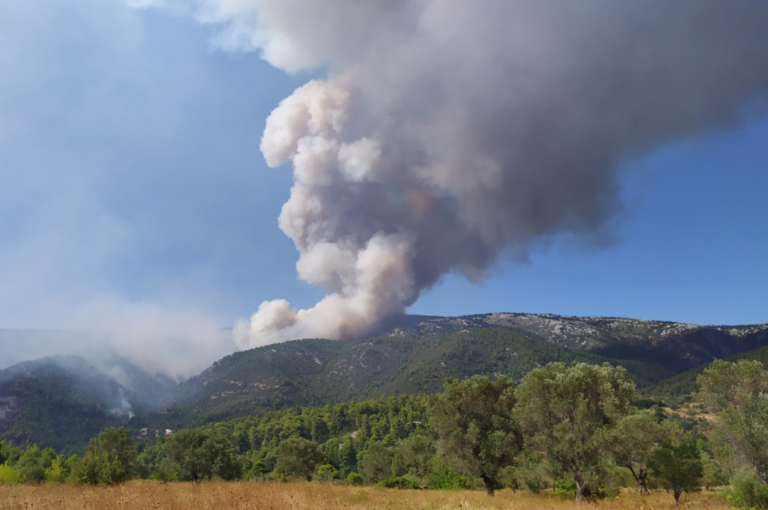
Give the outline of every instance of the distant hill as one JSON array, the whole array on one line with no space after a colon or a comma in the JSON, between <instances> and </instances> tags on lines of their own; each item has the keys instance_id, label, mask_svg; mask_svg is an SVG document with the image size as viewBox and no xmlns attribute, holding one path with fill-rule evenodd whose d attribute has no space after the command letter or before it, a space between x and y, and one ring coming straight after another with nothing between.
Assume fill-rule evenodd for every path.
<instances>
[{"instance_id":1,"label":"distant hill","mask_svg":"<svg viewBox=\"0 0 768 510\"><path fill-rule=\"evenodd\" d=\"M501 327L514 331L527 339L590 352L613 358L645 361L665 366L676 371L686 370L718 358L724 358L768 344L768 324L743 326L703 326L670 322L638 319L593 317L576 317L542 314L497 313L455 317L407 316L389 325L387 335L417 338L480 328Z\"/></svg>"},{"instance_id":2,"label":"distant hill","mask_svg":"<svg viewBox=\"0 0 768 510\"><path fill-rule=\"evenodd\" d=\"M227 356L199 375L180 385L177 393L178 405L164 414L164 423L176 426L217 421L244 415L260 409L275 409L296 405L316 405L397 394L441 391L447 378L464 378L474 374L503 374L517 379L536 366L553 361L601 363L608 362L626 367L638 384L645 386L673 375L674 371L659 365L631 360L619 360L526 338L509 329L484 327L433 336L399 335L347 342L312 339L267 346Z\"/></svg>"},{"instance_id":3,"label":"distant hill","mask_svg":"<svg viewBox=\"0 0 768 510\"><path fill-rule=\"evenodd\" d=\"M659 399L669 399L678 400L685 399L698 390L696 379L711 363L707 363L658 382L643 389L643 393L648 396ZM760 361L768 369L768 346L764 346L726 358L727 361L737 361L742 359Z\"/></svg>"},{"instance_id":4,"label":"distant hill","mask_svg":"<svg viewBox=\"0 0 768 510\"><path fill-rule=\"evenodd\" d=\"M89 439L108 426L126 424L135 413L159 409L175 386L174 382L162 377L151 377L124 360L117 358L105 360L98 367L82 358L74 356L56 356L21 363L0 371L0 437L20 445L35 444L53 447L65 453L81 451Z\"/></svg>"}]
</instances>

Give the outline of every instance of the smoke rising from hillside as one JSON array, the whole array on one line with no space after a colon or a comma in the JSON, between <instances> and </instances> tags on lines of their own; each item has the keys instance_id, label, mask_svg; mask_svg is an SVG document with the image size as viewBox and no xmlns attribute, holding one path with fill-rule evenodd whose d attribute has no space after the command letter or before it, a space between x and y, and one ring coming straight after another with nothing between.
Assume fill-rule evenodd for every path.
<instances>
[{"instance_id":1,"label":"smoke rising from hillside","mask_svg":"<svg viewBox=\"0 0 768 510\"><path fill-rule=\"evenodd\" d=\"M43 356L80 356L121 384L132 389L127 377L115 363L116 359L124 360L152 377L161 375L178 382L199 373L216 360L231 353L235 347L231 334L219 328L220 320L194 308L188 309L168 306L160 303L132 302L115 296L103 296L78 308L65 329L43 330L0 329L0 370L24 361L33 360Z\"/></svg>"},{"instance_id":2,"label":"smoke rising from hillside","mask_svg":"<svg viewBox=\"0 0 768 510\"><path fill-rule=\"evenodd\" d=\"M351 338L369 333L385 318L402 312L445 274L456 270L477 281L505 253L522 259L533 244L552 235L569 234L588 240L603 234L620 208L616 170L623 161L665 143L706 130L736 126L748 102L764 100L768 82L768 3L748 0L679 2L618 0L562 1L515 0L372 0L364 2L345 0L201 0L191 3L166 1L163 5L188 10L202 22L222 26L214 42L224 50L259 50L268 62L287 71L327 69L329 78L310 81L282 102L269 117L260 147L270 167L292 164L295 183L279 218L279 226L294 242L300 254L296 269L302 279L329 292L313 309L295 310L284 300L264 302L250 320L235 327L239 345L250 347L302 337ZM141 0L134 5L159 5L161 0Z\"/></svg>"}]
</instances>

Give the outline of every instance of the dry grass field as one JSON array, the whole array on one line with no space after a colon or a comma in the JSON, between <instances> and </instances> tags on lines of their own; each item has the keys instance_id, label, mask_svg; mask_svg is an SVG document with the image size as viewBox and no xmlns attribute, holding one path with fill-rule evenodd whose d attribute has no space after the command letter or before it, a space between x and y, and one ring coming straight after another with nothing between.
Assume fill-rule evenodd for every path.
<instances>
[{"instance_id":1,"label":"dry grass field","mask_svg":"<svg viewBox=\"0 0 768 510\"><path fill-rule=\"evenodd\" d=\"M133 481L120 486L109 487L33 486L0 486L0 510L99 510L116 509L169 510L288 510L310 509L314 510L369 509L392 510L473 510L477 509L498 510L551 510L573 508L576 504L542 495L537 496L521 492L501 491L493 498L480 491L422 491L390 490L368 487L359 488L316 483L214 482L200 484L186 483L164 484L146 481ZM676 506L671 495L661 491L643 499L633 491L628 491L622 497L583 506L603 510L655 510L680 508L713 510L729 508L715 494L706 492L692 495L683 495L680 504Z\"/></svg>"}]
</instances>

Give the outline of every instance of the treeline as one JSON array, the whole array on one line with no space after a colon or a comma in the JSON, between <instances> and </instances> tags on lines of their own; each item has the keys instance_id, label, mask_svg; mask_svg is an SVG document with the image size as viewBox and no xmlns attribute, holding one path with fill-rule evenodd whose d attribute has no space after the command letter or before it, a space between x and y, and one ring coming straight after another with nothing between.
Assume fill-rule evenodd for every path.
<instances>
[{"instance_id":1,"label":"treeline","mask_svg":"<svg viewBox=\"0 0 768 510\"><path fill-rule=\"evenodd\" d=\"M698 377L698 400L718 418L710 422L686 420L665 414L661 409L637 409L632 405L639 395L626 370L606 365L552 363L529 372L518 384L504 377L475 376L462 381L450 380L442 394L403 396L319 407L297 407L179 432L167 438L134 438L124 429L109 428L91 440L83 456L62 457L50 449L31 447L24 450L0 442L0 483L65 483L110 484L133 478L147 478L165 481L240 480L284 480L297 479L403 488L483 488L490 493L505 487L539 492L552 489L555 494L580 500L607 497L632 484L643 494L654 488L666 488L677 499L685 492L726 485L725 496L739 507L768 508L768 374L759 362L741 360L737 363L715 362Z\"/></svg>"}]
</instances>

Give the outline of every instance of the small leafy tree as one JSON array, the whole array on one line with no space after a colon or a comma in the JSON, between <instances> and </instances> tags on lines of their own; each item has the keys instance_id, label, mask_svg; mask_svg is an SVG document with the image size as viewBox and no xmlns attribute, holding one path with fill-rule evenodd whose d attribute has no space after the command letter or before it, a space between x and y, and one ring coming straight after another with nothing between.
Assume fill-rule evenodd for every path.
<instances>
[{"instance_id":1,"label":"small leafy tree","mask_svg":"<svg viewBox=\"0 0 768 510\"><path fill-rule=\"evenodd\" d=\"M624 369L606 364L600 366L581 363L568 366L563 363L551 363L543 367L532 370L523 379L517 391L517 406L514 414L526 433L526 446L532 451L544 452L558 469L572 477L576 484L576 500L580 501L597 488L597 475L603 471L607 451L611 450L616 438L615 430L617 425L630 411L630 403L636 394L635 386Z\"/></svg>"},{"instance_id":2,"label":"small leafy tree","mask_svg":"<svg viewBox=\"0 0 768 510\"><path fill-rule=\"evenodd\" d=\"M713 423L715 438L730 446L731 452L737 456L740 463L752 469L761 481L768 481L768 374L759 361L741 360L735 363L717 360L698 377L700 387L699 398L709 409L717 414L718 419Z\"/></svg>"},{"instance_id":3,"label":"small leafy tree","mask_svg":"<svg viewBox=\"0 0 768 510\"><path fill-rule=\"evenodd\" d=\"M361 485L365 482L361 475L360 475L354 471L349 473L349 474L346 478L346 483L349 485Z\"/></svg>"},{"instance_id":4,"label":"small leafy tree","mask_svg":"<svg viewBox=\"0 0 768 510\"><path fill-rule=\"evenodd\" d=\"M87 463L93 463L92 471L100 473L95 477L103 484L119 483L132 476L135 472L137 456L133 439L127 431L122 428L108 428L101 432L97 437L90 440L86 450L85 458Z\"/></svg>"},{"instance_id":5,"label":"small leafy tree","mask_svg":"<svg viewBox=\"0 0 768 510\"><path fill-rule=\"evenodd\" d=\"M391 451L380 443L373 443L368 449L359 463L360 473L367 483L376 483L388 479L392 476L392 463L393 457Z\"/></svg>"},{"instance_id":6,"label":"small leafy tree","mask_svg":"<svg viewBox=\"0 0 768 510\"><path fill-rule=\"evenodd\" d=\"M317 444L302 438L294 437L281 442L278 448L277 461L274 470L275 474L283 478L303 478L309 480L317 467L325 461L324 457Z\"/></svg>"},{"instance_id":7,"label":"small leafy tree","mask_svg":"<svg viewBox=\"0 0 768 510\"><path fill-rule=\"evenodd\" d=\"M724 494L727 501L738 508L751 510L768 508L768 484L758 478L752 469L744 469L734 474L731 480L730 486L724 490Z\"/></svg>"},{"instance_id":8,"label":"small leafy tree","mask_svg":"<svg viewBox=\"0 0 768 510\"><path fill-rule=\"evenodd\" d=\"M16 485L21 484L25 481L20 471L14 467L7 464L0 464L0 485Z\"/></svg>"},{"instance_id":9,"label":"small leafy tree","mask_svg":"<svg viewBox=\"0 0 768 510\"><path fill-rule=\"evenodd\" d=\"M45 464L42 458L42 451L35 445L27 448L19 457L14 466L21 475L25 483L35 484L44 482L45 476Z\"/></svg>"},{"instance_id":10,"label":"small leafy tree","mask_svg":"<svg viewBox=\"0 0 768 510\"><path fill-rule=\"evenodd\" d=\"M655 446L661 438L662 429L650 413L639 413L626 416L618 422L614 434L616 440L612 442L612 459L619 466L627 468L631 473L641 494L645 496L648 492L648 460Z\"/></svg>"},{"instance_id":11,"label":"small leafy tree","mask_svg":"<svg viewBox=\"0 0 768 510\"><path fill-rule=\"evenodd\" d=\"M210 479L215 475L225 480L232 480L241 477L242 467L236 455L234 442L223 433L198 429L177 431L164 445L164 453L177 468L173 469L167 464L163 466L164 471L173 473L177 472L180 479L194 481L198 483L205 479Z\"/></svg>"},{"instance_id":12,"label":"small leafy tree","mask_svg":"<svg viewBox=\"0 0 768 510\"><path fill-rule=\"evenodd\" d=\"M702 484L708 490L728 484L728 479L724 472L723 468L718 460L714 458L711 454L702 447L702 444L706 444L700 441L701 458L703 470Z\"/></svg>"},{"instance_id":13,"label":"small leafy tree","mask_svg":"<svg viewBox=\"0 0 768 510\"><path fill-rule=\"evenodd\" d=\"M470 476L482 479L487 492L492 496L499 483L500 470L513 462L523 443L522 436L517 422L513 419L512 412L516 403L514 382L504 377L499 377L494 380L486 376L475 376L460 382L450 379L446 384L445 392L436 398L432 407L432 426L438 435L440 449L446 455L454 458L462 469Z\"/></svg>"},{"instance_id":14,"label":"small leafy tree","mask_svg":"<svg viewBox=\"0 0 768 510\"><path fill-rule=\"evenodd\" d=\"M695 440L689 435L685 435L679 439L666 439L653 452L649 459L649 465L655 477L659 479L663 486L672 491L675 500L677 503L683 492L700 492L703 473L703 468L701 460L701 452Z\"/></svg>"},{"instance_id":15,"label":"small leafy tree","mask_svg":"<svg viewBox=\"0 0 768 510\"><path fill-rule=\"evenodd\" d=\"M429 472L431 463L436 451L433 440L421 434L415 434L407 438L397 445L393 462L393 476L400 476L408 472L419 478L423 478L427 476ZM401 469L395 469L396 464Z\"/></svg>"},{"instance_id":16,"label":"small leafy tree","mask_svg":"<svg viewBox=\"0 0 768 510\"><path fill-rule=\"evenodd\" d=\"M58 456L52 461L50 466L45 469L45 483L58 484L65 482L68 474L65 465L65 460L62 456Z\"/></svg>"},{"instance_id":17,"label":"small leafy tree","mask_svg":"<svg viewBox=\"0 0 768 510\"><path fill-rule=\"evenodd\" d=\"M329 464L321 464L317 469L313 477L314 480L328 482L332 481L338 477L338 470Z\"/></svg>"},{"instance_id":18,"label":"small leafy tree","mask_svg":"<svg viewBox=\"0 0 768 510\"><path fill-rule=\"evenodd\" d=\"M165 444L164 449L169 459L177 466L181 480L199 482L206 478L211 479L213 472L213 463L212 452L206 443L209 435L202 430L194 429L177 431Z\"/></svg>"}]
</instances>

